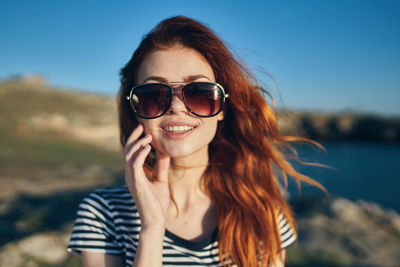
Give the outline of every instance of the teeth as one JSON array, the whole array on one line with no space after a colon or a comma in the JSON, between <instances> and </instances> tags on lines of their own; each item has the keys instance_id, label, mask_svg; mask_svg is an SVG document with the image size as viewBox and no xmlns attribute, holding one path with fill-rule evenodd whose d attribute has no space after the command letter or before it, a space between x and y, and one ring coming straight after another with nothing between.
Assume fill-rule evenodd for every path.
<instances>
[{"instance_id":1,"label":"teeth","mask_svg":"<svg viewBox=\"0 0 400 267\"><path fill-rule=\"evenodd\" d=\"M165 127L164 130L168 132L179 133L189 131L193 129L194 129L194 127L186 126L167 126L169 127Z\"/></svg>"}]
</instances>

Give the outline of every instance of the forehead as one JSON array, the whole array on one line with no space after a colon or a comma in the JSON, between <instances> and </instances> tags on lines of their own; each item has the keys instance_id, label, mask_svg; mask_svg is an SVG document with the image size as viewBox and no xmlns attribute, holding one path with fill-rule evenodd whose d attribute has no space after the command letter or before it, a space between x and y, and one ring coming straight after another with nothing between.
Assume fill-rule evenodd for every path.
<instances>
[{"instance_id":1,"label":"forehead","mask_svg":"<svg viewBox=\"0 0 400 267\"><path fill-rule=\"evenodd\" d=\"M203 56L195 50L187 48L173 48L166 50L157 50L149 54L140 65L137 78L138 83L142 83L150 77L162 77L167 82L189 81L190 77L203 76L207 77L211 81L215 81L214 75L211 66Z\"/></svg>"}]
</instances>

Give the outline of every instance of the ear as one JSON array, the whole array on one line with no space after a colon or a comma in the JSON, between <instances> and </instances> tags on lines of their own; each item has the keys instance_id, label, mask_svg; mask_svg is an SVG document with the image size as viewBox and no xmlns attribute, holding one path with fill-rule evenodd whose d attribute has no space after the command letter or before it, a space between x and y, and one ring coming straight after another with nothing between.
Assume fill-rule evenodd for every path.
<instances>
[{"instance_id":1,"label":"ear","mask_svg":"<svg viewBox=\"0 0 400 267\"><path fill-rule=\"evenodd\" d=\"M220 121L222 121L224 118L224 111L222 110L217 116L217 120Z\"/></svg>"}]
</instances>

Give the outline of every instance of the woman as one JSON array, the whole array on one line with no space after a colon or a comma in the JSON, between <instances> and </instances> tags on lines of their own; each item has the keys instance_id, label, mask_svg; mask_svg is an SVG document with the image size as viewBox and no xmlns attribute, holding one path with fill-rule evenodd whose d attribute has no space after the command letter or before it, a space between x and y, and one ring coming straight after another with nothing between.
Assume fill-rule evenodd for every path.
<instances>
[{"instance_id":1,"label":"woman","mask_svg":"<svg viewBox=\"0 0 400 267\"><path fill-rule=\"evenodd\" d=\"M121 142L124 148L125 164L125 186L97 190L84 200L80 207L68 249L81 252L84 266L242 266L284 266L285 248L295 240L294 219L282 195L277 179L277 169L285 182L287 174L300 181L317 184L295 171L284 157L284 144L300 138L284 137L278 134L275 115L266 102L263 91L257 84L250 72L234 58L222 41L208 28L196 21L185 17L174 17L161 22L144 38L130 60L121 72L121 87L118 100Z\"/></svg>"}]
</instances>

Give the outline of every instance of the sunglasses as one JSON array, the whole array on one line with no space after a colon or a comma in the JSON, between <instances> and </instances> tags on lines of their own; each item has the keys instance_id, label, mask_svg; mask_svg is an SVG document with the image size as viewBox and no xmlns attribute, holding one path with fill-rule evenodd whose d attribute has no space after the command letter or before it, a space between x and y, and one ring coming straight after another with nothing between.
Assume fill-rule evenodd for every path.
<instances>
[{"instance_id":1,"label":"sunglasses","mask_svg":"<svg viewBox=\"0 0 400 267\"><path fill-rule=\"evenodd\" d=\"M217 83L207 82L191 82L183 86L175 87L174 88L164 83L151 83L139 84L131 89L130 94L127 98L130 102L132 108L138 117L145 119L150 119L157 118L163 115L167 112L171 105L174 95L176 95L182 99L187 109L193 114L200 117L212 117L217 115L223 108L225 100L228 96L225 92L222 86Z\"/></svg>"}]
</instances>

